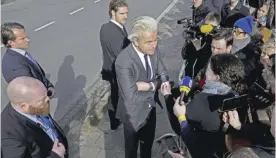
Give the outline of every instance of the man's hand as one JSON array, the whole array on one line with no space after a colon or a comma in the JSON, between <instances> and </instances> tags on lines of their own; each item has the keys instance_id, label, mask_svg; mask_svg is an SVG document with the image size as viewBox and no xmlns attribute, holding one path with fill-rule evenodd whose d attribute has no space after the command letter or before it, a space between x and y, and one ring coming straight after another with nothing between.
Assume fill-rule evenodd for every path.
<instances>
[{"instance_id":1,"label":"man's hand","mask_svg":"<svg viewBox=\"0 0 276 158\"><path fill-rule=\"evenodd\" d=\"M174 153L170 150L168 150L169 155L173 158L184 158L183 153L184 155L183 151L180 151L180 155L179 153Z\"/></svg>"},{"instance_id":2,"label":"man's hand","mask_svg":"<svg viewBox=\"0 0 276 158\"><path fill-rule=\"evenodd\" d=\"M150 84L150 83L139 81L137 82L136 83L138 90L139 91L151 91L151 87L152 88Z\"/></svg>"},{"instance_id":3,"label":"man's hand","mask_svg":"<svg viewBox=\"0 0 276 158\"><path fill-rule=\"evenodd\" d=\"M65 148L63 144L58 142L59 141L55 141L53 146L52 151L56 153L58 155L63 158L65 154Z\"/></svg>"},{"instance_id":4,"label":"man's hand","mask_svg":"<svg viewBox=\"0 0 276 158\"><path fill-rule=\"evenodd\" d=\"M223 113L223 118L221 119L225 122L223 123L229 123L229 120L228 113L226 112Z\"/></svg>"},{"instance_id":5,"label":"man's hand","mask_svg":"<svg viewBox=\"0 0 276 158\"><path fill-rule=\"evenodd\" d=\"M241 121L240 123L238 112L235 110L231 111L225 112L223 114L223 120L225 123L229 123L232 127L238 130L241 128Z\"/></svg>"},{"instance_id":6,"label":"man's hand","mask_svg":"<svg viewBox=\"0 0 276 158\"><path fill-rule=\"evenodd\" d=\"M55 91L53 87L49 87L48 90L47 94L50 98L51 99L54 97L55 93Z\"/></svg>"},{"instance_id":7,"label":"man's hand","mask_svg":"<svg viewBox=\"0 0 276 158\"><path fill-rule=\"evenodd\" d=\"M185 115L186 113L186 106L183 100L181 103L181 105L179 105L179 101L180 97L178 97L175 102L173 109L175 116L178 117L181 115Z\"/></svg>"},{"instance_id":8,"label":"man's hand","mask_svg":"<svg viewBox=\"0 0 276 158\"><path fill-rule=\"evenodd\" d=\"M231 111L228 111L229 120L229 124L235 128L235 129L239 130L241 127L241 121L240 123L238 112L235 110Z\"/></svg>"},{"instance_id":9,"label":"man's hand","mask_svg":"<svg viewBox=\"0 0 276 158\"><path fill-rule=\"evenodd\" d=\"M165 82L161 84L161 92L163 95L163 96L171 94L171 84L170 86L169 82Z\"/></svg>"}]
</instances>

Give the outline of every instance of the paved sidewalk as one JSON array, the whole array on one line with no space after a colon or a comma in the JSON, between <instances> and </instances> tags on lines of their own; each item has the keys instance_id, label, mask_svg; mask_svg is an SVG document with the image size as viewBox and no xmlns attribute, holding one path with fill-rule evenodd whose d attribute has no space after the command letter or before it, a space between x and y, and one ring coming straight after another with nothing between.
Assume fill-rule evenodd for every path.
<instances>
[{"instance_id":1,"label":"paved sidewalk","mask_svg":"<svg viewBox=\"0 0 276 158\"><path fill-rule=\"evenodd\" d=\"M77 102L77 105L72 108L69 114L59 122L67 134L70 146L69 152L70 154L70 158L124 158L124 141L122 124L118 130L112 133L109 129L109 119L106 112L104 115L102 113L106 111L106 104L108 104L108 99L110 95L108 83L99 80L99 82L90 89L91 93ZM160 52L170 77L170 80L174 80L177 84L178 73L180 69L182 61L180 54L183 42L182 32L183 28L179 25L177 25L176 20L183 18L185 16L191 15L191 11L188 8L189 4L185 1L184 5L183 0L179 0L176 4L159 22L159 35L160 39L159 46ZM162 110L158 105L157 109L156 138L166 133L173 133L168 120L166 108ZM159 157L161 156L156 156L158 149L157 143L155 143L152 150L152 157ZM165 108L164 100L162 96L160 96L161 101Z\"/></svg>"}]
</instances>

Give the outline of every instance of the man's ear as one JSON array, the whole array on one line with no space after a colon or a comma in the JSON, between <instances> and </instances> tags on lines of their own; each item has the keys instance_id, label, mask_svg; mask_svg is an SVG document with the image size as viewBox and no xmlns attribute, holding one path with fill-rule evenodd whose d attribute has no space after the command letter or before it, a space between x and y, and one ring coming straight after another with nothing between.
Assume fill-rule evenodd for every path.
<instances>
[{"instance_id":1,"label":"man's ear","mask_svg":"<svg viewBox=\"0 0 276 158\"><path fill-rule=\"evenodd\" d=\"M9 42L7 42L10 47L12 47L12 45L13 41L9 40L7 41Z\"/></svg>"},{"instance_id":2,"label":"man's ear","mask_svg":"<svg viewBox=\"0 0 276 158\"><path fill-rule=\"evenodd\" d=\"M111 10L111 13L112 17L115 17L116 12L113 10Z\"/></svg>"},{"instance_id":3,"label":"man's ear","mask_svg":"<svg viewBox=\"0 0 276 158\"><path fill-rule=\"evenodd\" d=\"M25 103L20 103L22 104L17 105L19 109L25 112L26 111L28 111L30 105Z\"/></svg>"},{"instance_id":4,"label":"man's ear","mask_svg":"<svg viewBox=\"0 0 276 158\"><path fill-rule=\"evenodd\" d=\"M230 53L232 49L232 45L229 45L227 48L227 52Z\"/></svg>"},{"instance_id":5,"label":"man's ear","mask_svg":"<svg viewBox=\"0 0 276 158\"><path fill-rule=\"evenodd\" d=\"M139 45L138 40L137 42L137 38L134 38L133 41L134 46L138 47Z\"/></svg>"}]
</instances>

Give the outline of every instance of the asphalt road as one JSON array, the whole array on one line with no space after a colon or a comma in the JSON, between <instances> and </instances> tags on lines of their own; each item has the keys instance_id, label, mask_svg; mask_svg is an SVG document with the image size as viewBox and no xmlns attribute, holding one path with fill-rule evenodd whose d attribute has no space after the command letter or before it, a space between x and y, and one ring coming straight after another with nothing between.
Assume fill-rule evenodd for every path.
<instances>
[{"instance_id":1,"label":"asphalt road","mask_svg":"<svg viewBox=\"0 0 276 158\"><path fill-rule=\"evenodd\" d=\"M99 34L100 26L109 20L108 11L108 6L109 0L22 0L18 0L11 3L7 3L1 6L2 22L15 21L24 25L27 33L31 41L28 51L34 56L48 74L51 82L56 85L57 98L51 100L51 112L58 121L68 110L69 105L72 103L90 87L96 79L100 71L102 60L101 49L99 39ZM146 15L158 18L173 0L128 0L129 8L129 14L128 23L125 27L129 30L133 19L138 16ZM6 89L7 85L2 76L1 81L1 110L7 103ZM6 48L1 48L2 57Z\"/></svg>"}]
</instances>

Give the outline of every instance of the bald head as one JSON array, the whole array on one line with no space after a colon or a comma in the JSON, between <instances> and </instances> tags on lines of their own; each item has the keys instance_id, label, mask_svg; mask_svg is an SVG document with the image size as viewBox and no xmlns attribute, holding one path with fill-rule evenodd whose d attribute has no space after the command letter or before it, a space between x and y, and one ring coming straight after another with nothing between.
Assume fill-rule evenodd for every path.
<instances>
[{"instance_id":1,"label":"bald head","mask_svg":"<svg viewBox=\"0 0 276 158\"><path fill-rule=\"evenodd\" d=\"M21 76L23 77L18 77L11 81L8 86L7 91L7 92L10 102L14 104L14 105L18 105L24 103L31 104L37 100L38 99L45 96L47 93L47 91L43 83L36 79L31 77Z\"/></svg>"}]
</instances>

